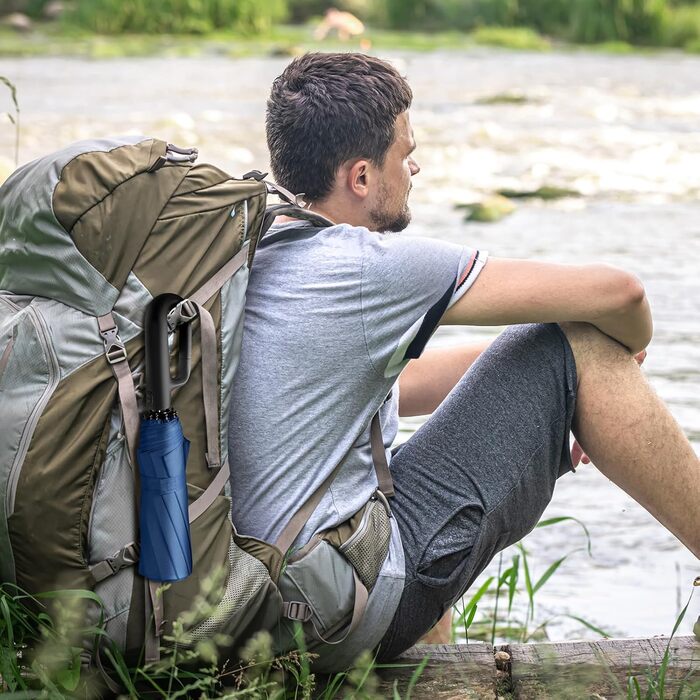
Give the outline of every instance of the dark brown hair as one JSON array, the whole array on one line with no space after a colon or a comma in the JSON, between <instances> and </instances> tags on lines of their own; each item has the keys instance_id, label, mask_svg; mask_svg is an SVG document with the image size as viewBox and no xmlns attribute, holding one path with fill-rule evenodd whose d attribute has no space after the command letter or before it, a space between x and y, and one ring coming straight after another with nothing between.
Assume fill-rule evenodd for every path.
<instances>
[{"instance_id":1,"label":"dark brown hair","mask_svg":"<svg viewBox=\"0 0 700 700\"><path fill-rule=\"evenodd\" d=\"M412 92L406 81L392 65L380 59L357 53L310 53L293 60L274 82L267 105L266 130L272 172L277 183L296 193L305 193L307 201L320 201L331 192L338 168L346 161L355 158L366 158L381 167L387 152L394 139L396 118L411 106Z\"/></svg>"}]
</instances>

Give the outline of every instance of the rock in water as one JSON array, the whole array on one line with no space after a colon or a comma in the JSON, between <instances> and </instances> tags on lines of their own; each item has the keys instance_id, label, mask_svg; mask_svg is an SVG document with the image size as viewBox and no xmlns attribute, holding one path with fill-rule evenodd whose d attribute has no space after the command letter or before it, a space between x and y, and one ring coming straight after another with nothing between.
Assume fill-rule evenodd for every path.
<instances>
[{"instance_id":1,"label":"rock in water","mask_svg":"<svg viewBox=\"0 0 700 700\"><path fill-rule=\"evenodd\" d=\"M548 185L544 185L534 190L521 190L503 189L498 191L499 195L506 197L510 199L517 198L537 198L545 201L559 199L569 197L578 197L582 194L575 190L566 188Z\"/></svg>"},{"instance_id":2,"label":"rock in water","mask_svg":"<svg viewBox=\"0 0 700 700\"><path fill-rule=\"evenodd\" d=\"M479 202L464 204L457 204L457 208L466 210L465 221L485 222L489 223L496 222L509 215L517 208L509 199L497 194L491 195Z\"/></svg>"}]
</instances>

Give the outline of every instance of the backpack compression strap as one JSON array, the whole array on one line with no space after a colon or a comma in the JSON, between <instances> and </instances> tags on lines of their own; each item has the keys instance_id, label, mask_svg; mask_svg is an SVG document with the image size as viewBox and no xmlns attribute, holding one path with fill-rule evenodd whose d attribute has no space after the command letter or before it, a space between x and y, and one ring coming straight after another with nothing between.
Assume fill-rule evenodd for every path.
<instances>
[{"instance_id":1,"label":"backpack compression strap","mask_svg":"<svg viewBox=\"0 0 700 700\"><path fill-rule=\"evenodd\" d=\"M284 553L289 549L307 522L309 518L318 505L354 446L354 440L350 447L343 457L324 481L299 509L285 527L275 543L278 548ZM385 453L378 410L372 418L371 429L371 440L373 461L380 490L387 496L394 496L393 485Z\"/></svg>"},{"instance_id":2,"label":"backpack compression strap","mask_svg":"<svg viewBox=\"0 0 700 700\"><path fill-rule=\"evenodd\" d=\"M324 481L295 514L282 532L275 544L284 553L289 549L328 489L354 446L354 440L350 447L338 464ZM386 458L378 409L371 420L370 437L373 461L380 491L386 496L394 496L393 483ZM325 644L333 645L341 643L358 627L364 616L369 597L369 593L353 566L353 574L355 589L352 618L342 638L332 641L325 639L313 625L317 635ZM311 611L307 604L294 601L284 601L282 615L289 619L304 621L311 619Z\"/></svg>"},{"instance_id":3,"label":"backpack compression strap","mask_svg":"<svg viewBox=\"0 0 700 700\"><path fill-rule=\"evenodd\" d=\"M118 328L111 312L97 318L99 331L104 343L105 351L105 357L111 368L117 382L119 399L132 469L136 472L136 452L139 430L139 416L135 389L131 372L129 365L125 346L119 335Z\"/></svg>"}]
</instances>

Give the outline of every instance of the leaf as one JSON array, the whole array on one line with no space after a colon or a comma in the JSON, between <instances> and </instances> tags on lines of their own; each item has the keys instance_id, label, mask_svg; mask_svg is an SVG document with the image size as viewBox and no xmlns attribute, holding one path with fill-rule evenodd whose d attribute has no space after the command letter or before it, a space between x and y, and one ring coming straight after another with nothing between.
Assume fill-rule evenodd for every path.
<instances>
[{"instance_id":1,"label":"leaf","mask_svg":"<svg viewBox=\"0 0 700 700\"><path fill-rule=\"evenodd\" d=\"M580 520L572 516L560 516L541 521L535 526L538 528L546 527L566 521L571 521L579 524L584 531L587 539L587 549L589 556L592 556L591 542L592 542L589 530L585 524Z\"/></svg>"},{"instance_id":2,"label":"leaf","mask_svg":"<svg viewBox=\"0 0 700 700\"><path fill-rule=\"evenodd\" d=\"M627 691L628 700L641 700L642 696L641 689L638 681L636 677L630 676L628 679L628 693ZM633 695L632 693L636 693Z\"/></svg>"},{"instance_id":3,"label":"leaf","mask_svg":"<svg viewBox=\"0 0 700 700\"><path fill-rule=\"evenodd\" d=\"M466 617L469 613L472 607L474 607L483 596L489 588L494 580L494 576L490 576L479 588L475 594L472 597L466 606L455 624L457 625L461 625Z\"/></svg>"},{"instance_id":4,"label":"leaf","mask_svg":"<svg viewBox=\"0 0 700 700\"><path fill-rule=\"evenodd\" d=\"M540 578L535 585L533 589L533 595L542 588L542 587L556 571L563 562L567 559L568 555L565 556L551 564L545 572Z\"/></svg>"},{"instance_id":5,"label":"leaf","mask_svg":"<svg viewBox=\"0 0 700 700\"><path fill-rule=\"evenodd\" d=\"M465 628L468 629L471 625L472 623L478 608L478 605L475 604L471 609L464 623Z\"/></svg>"},{"instance_id":6,"label":"leaf","mask_svg":"<svg viewBox=\"0 0 700 700\"><path fill-rule=\"evenodd\" d=\"M517 554L513 556L513 563L511 567L512 574L511 575L508 586L509 591L508 596L509 594L508 614L511 614L514 597L519 574L519 569L520 555Z\"/></svg>"},{"instance_id":7,"label":"leaf","mask_svg":"<svg viewBox=\"0 0 700 700\"><path fill-rule=\"evenodd\" d=\"M524 569L526 590L529 601L529 607L528 616L530 619L534 619L534 593L527 557L527 553L522 543L518 543L517 547L518 547L522 555L523 569Z\"/></svg>"},{"instance_id":8,"label":"leaf","mask_svg":"<svg viewBox=\"0 0 700 700\"><path fill-rule=\"evenodd\" d=\"M422 660L418 666L414 671L410 679L405 696L405 700L410 700L411 695L416 684L423 672L430 658L430 655L426 655Z\"/></svg>"},{"instance_id":9,"label":"leaf","mask_svg":"<svg viewBox=\"0 0 700 700\"><path fill-rule=\"evenodd\" d=\"M19 107L17 99L17 91L16 87L9 79L4 76L0 76L0 83L4 84L10 90L11 96L12 101L16 111L19 112Z\"/></svg>"},{"instance_id":10,"label":"leaf","mask_svg":"<svg viewBox=\"0 0 700 700\"><path fill-rule=\"evenodd\" d=\"M12 621L9 606L6 598L3 596L0 600L0 610L7 626L7 646L12 650L15 644L14 638Z\"/></svg>"},{"instance_id":11,"label":"leaf","mask_svg":"<svg viewBox=\"0 0 700 700\"><path fill-rule=\"evenodd\" d=\"M563 616L575 620L589 629L602 636L609 639L612 635L608 632L605 631L586 620L578 616L570 614L564 614Z\"/></svg>"},{"instance_id":12,"label":"leaf","mask_svg":"<svg viewBox=\"0 0 700 700\"><path fill-rule=\"evenodd\" d=\"M71 666L66 669L62 669L56 673L56 679L59 685L71 692L76 689L80 679L80 673L81 669L80 664L80 650L76 648L72 649L73 655Z\"/></svg>"}]
</instances>

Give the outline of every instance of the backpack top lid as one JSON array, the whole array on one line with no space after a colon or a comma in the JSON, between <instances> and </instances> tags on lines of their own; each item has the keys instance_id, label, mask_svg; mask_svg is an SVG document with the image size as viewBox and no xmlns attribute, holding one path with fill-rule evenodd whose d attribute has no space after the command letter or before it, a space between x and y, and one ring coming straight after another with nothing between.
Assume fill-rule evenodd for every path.
<instances>
[{"instance_id":1,"label":"backpack top lid","mask_svg":"<svg viewBox=\"0 0 700 700\"><path fill-rule=\"evenodd\" d=\"M161 210L187 173L188 167L164 167L169 146L163 141L141 136L126 136L109 139L84 140L22 166L0 188L0 288L17 294L38 295L55 299L91 315L99 316L111 311L142 248Z\"/></svg>"}]
</instances>

